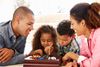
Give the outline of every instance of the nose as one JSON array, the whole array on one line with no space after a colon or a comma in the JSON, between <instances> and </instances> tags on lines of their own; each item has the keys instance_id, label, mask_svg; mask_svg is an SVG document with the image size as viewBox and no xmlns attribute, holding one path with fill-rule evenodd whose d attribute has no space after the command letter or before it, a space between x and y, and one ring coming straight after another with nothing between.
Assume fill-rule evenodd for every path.
<instances>
[{"instance_id":1,"label":"nose","mask_svg":"<svg viewBox=\"0 0 100 67\"><path fill-rule=\"evenodd\" d=\"M35 29L33 27L33 24L30 28L30 30L31 30Z\"/></svg>"},{"instance_id":2,"label":"nose","mask_svg":"<svg viewBox=\"0 0 100 67\"><path fill-rule=\"evenodd\" d=\"M32 30L34 30L33 26L31 29Z\"/></svg>"},{"instance_id":3,"label":"nose","mask_svg":"<svg viewBox=\"0 0 100 67\"><path fill-rule=\"evenodd\" d=\"M72 24L70 28L73 29Z\"/></svg>"},{"instance_id":4,"label":"nose","mask_svg":"<svg viewBox=\"0 0 100 67\"><path fill-rule=\"evenodd\" d=\"M62 41L62 42L59 43L62 45L66 44Z\"/></svg>"},{"instance_id":5,"label":"nose","mask_svg":"<svg viewBox=\"0 0 100 67\"><path fill-rule=\"evenodd\" d=\"M47 41L45 41L45 44L47 44Z\"/></svg>"},{"instance_id":6,"label":"nose","mask_svg":"<svg viewBox=\"0 0 100 67\"><path fill-rule=\"evenodd\" d=\"M46 45L48 45L48 42L46 41L43 43Z\"/></svg>"}]
</instances>

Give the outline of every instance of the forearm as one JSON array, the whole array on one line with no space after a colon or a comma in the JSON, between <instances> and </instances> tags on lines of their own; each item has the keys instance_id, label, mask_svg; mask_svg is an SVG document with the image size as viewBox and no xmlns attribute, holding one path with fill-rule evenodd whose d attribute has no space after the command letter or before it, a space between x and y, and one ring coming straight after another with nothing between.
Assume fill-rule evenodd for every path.
<instances>
[{"instance_id":1,"label":"forearm","mask_svg":"<svg viewBox=\"0 0 100 67\"><path fill-rule=\"evenodd\" d=\"M23 63L25 56L24 54L20 54L15 56L13 58L7 62L3 63L0 63L0 66L10 65Z\"/></svg>"}]
</instances>

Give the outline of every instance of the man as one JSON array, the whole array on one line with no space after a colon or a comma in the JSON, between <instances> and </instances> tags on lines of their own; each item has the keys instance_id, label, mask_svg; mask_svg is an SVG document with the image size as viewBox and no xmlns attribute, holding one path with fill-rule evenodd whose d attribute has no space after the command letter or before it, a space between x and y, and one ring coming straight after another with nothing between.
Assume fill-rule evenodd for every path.
<instances>
[{"instance_id":1,"label":"man","mask_svg":"<svg viewBox=\"0 0 100 67\"><path fill-rule=\"evenodd\" d=\"M31 30L33 29L34 19L33 15L34 15L32 11L28 8L23 6L22 6L18 8L17 8L14 13L13 16L13 17L12 21L9 21L5 23L1 23L0 26L0 66L14 64L22 63L24 60L25 56L23 55L24 51L25 44L27 35L28 35Z\"/></svg>"}]
</instances>

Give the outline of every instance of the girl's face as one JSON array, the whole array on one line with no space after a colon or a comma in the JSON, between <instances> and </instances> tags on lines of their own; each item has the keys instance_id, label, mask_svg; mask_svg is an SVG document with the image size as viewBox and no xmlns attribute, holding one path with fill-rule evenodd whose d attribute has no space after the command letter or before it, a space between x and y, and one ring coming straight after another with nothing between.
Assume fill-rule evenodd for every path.
<instances>
[{"instance_id":1,"label":"girl's face","mask_svg":"<svg viewBox=\"0 0 100 67\"><path fill-rule=\"evenodd\" d=\"M85 22L83 20L79 22L76 20L71 16L70 18L71 22L71 28L74 29L78 36L83 35L85 32Z\"/></svg>"},{"instance_id":2,"label":"girl's face","mask_svg":"<svg viewBox=\"0 0 100 67\"><path fill-rule=\"evenodd\" d=\"M42 33L40 38L41 44L44 48L48 46L52 46L53 44L52 35L48 33Z\"/></svg>"},{"instance_id":3,"label":"girl's face","mask_svg":"<svg viewBox=\"0 0 100 67\"><path fill-rule=\"evenodd\" d=\"M67 35L59 35L58 33L58 43L62 46L67 46L71 41L72 39L73 38Z\"/></svg>"}]
</instances>

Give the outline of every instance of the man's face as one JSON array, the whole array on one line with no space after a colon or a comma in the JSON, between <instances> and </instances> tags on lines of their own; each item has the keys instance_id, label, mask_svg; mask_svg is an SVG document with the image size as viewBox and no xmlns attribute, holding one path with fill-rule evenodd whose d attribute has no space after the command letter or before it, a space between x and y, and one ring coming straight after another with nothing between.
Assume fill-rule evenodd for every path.
<instances>
[{"instance_id":1,"label":"man's face","mask_svg":"<svg viewBox=\"0 0 100 67\"><path fill-rule=\"evenodd\" d=\"M29 14L28 15L19 21L18 27L18 31L19 35L21 35L27 37L30 31L33 29L34 19L33 15Z\"/></svg>"}]
</instances>

